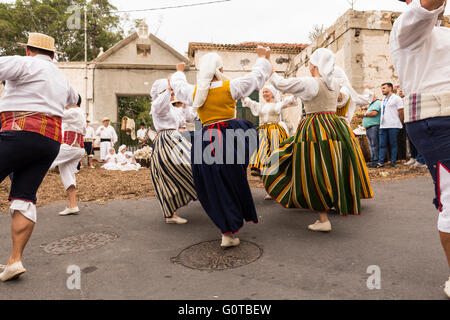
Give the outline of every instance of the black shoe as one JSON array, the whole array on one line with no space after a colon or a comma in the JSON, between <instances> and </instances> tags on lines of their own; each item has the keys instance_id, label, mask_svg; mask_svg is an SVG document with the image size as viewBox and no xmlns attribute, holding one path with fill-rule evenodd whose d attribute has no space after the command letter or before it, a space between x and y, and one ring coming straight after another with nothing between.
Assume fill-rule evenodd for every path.
<instances>
[{"instance_id":1,"label":"black shoe","mask_svg":"<svg viewBox=\"0 0 450 320\"><path fill-rule=\"evenodd\" d=\"M395 168L396 166L395 162L394 164L393 162L391 165L391 168Z\"/></svg>"},{"instance_id":2,"label":"black shoe","mask_svg":"<svg viewBox=\"0 0 450 320\"><path fill-rule=\"evenodd\" d=\"M374 168L383 168L385 165L381 163L376 164L376 167Z\"/></svg>"}]
</instances>

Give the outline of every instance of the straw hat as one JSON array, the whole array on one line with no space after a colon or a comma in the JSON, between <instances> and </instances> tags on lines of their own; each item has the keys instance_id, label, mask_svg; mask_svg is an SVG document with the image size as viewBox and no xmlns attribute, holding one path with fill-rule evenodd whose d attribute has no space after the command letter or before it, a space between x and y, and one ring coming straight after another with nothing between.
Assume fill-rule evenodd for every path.
<instances>
[{"instance_id":1,"label":"straw hat","mask_svg":"<svg viewBox=\"0 0 450 320\"><path fill-rule=\"evenodd\" d=\"M104 118L103 118L102 122L109 121L111 121L110 118L106 117Z\"/></svg>"},{"instance_id":2,"label":"straw hat","mask_svg":"<svg viewBox=\"0 0 450 320\"><path fill-rule=\"evenodd\" d=\"M20 43L20 45L24 46L28 46L52 52L56 52L55 47L55 39L52 37L39 33L29 33L28 43L26 44Z\"/></svg>"},{"instance_id":3,"label":"straw hat","mask_svg":"<svg viewBox=\"0 0 450 320\"><path fill-rule=\"evenodd\" d=\"M173 105L175 105L177 103L181 103L181 101L176 98L175 97L173 101L171 101L172 106Z\"/></svg>"}]
</instances>

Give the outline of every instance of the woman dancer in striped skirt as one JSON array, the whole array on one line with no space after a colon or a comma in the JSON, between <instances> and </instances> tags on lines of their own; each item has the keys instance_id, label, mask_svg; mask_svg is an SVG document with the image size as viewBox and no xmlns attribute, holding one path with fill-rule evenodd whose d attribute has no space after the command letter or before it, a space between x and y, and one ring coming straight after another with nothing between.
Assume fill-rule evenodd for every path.
<instances>
[{"instance_id":1,"label":"woman dancer in striped skirt","mask_svg":"<svg viewBox=\"0 0 450 320\"><path fill-rule=\"evenodd\" d=\"M336 105L340 92L340 87L334 76L335 62L335 55L328 49L320 48L315 51L310 60L310 70L312 77L285 79L275 74L271 78L271 83L281 91L291 93L302 99L307 115L301 122L296 135L288 139L273 155L278 161L277 165L272 166L268 171L268 175L264 176L264 182L267 192L285 208L305 208L318 212L319 219L316 223L309 226L309 230L327 232L332 230L327 212L334 207L343 217L352 214L359 215L361 211L360 202L361 197L371 198L373 195L367 171L360 169L366 166L355 137L345 122L336 115Z\"/></svg>"},{"instance_id":2,"label":"woman dancer in striped skirt","mask_svg":"<svg viewBox=\"0 0 450 320\"><path fill-rule=\"evenodd\" d=\"M195 186L200 202L210 218L222 232L222 247L231 247L240 245L240 239L232 237L244 226L244 221L257 223L258 219L247 177L247 170L249 162L249 156L256 148L257 133L252 123L248 121L236 119L236 100L249 96L253 91L261 89L270 75L272 67L269 61L270 55L270 50L259 47L257 51L259 57L251 73L243 77L230 81L226 79L223 73L223 61L217 53L209 53L201 58L197 86L189 85L183 72L185 65L180 63L177 67L178 72L171 77L171 84L178 99L188 105L192 105L203 124L203 129L194 140L192 155ZM251 138L254 137L254 149L250 151Z\"/></svg>"},{"instance_id":3,"label":"woman dancer in striped skirt","mask_svg":"<svg viewBox=\"0 0 450 320\"><path fill-rule=\"evenodd\" d=\"M170 224L184 224L189 221L180 217L175 213L178 209L197 199L196 193L194 187L191 165L191 143L180 134L178 130L181 119L171 103L173 96L167 79L163 79L155 82L151 90L152 104L151 113L157 134L151 158L151 169L152 179L160 205L167 223Z\"/></svg>"},{"instance_id":4,"label":"woman dancer in striped skirt","mask_svg":"<svg viewBox=\"0 0 450 320\"><path fill-rule=\"evenodd\" d=\"M270 158L272 151L278 149L280 144L288 138L287 128L282 126L281 117L281 113L283 109L295 104L296 100L295 97L291 96L282 101L279 101L279 95L276 89L271 85L267 85L262 89L263 97L266 102L265 104L261 104L248 98L242 99L243 106L249 108L254 116L258 116L260 119L260 126L258 127L259 137L259 145L258 150L255 151L250 160L252 175L260 176L269 165ZM269 200L273 199L268 195L264 199Z\"/></svg>"}]
</instances>

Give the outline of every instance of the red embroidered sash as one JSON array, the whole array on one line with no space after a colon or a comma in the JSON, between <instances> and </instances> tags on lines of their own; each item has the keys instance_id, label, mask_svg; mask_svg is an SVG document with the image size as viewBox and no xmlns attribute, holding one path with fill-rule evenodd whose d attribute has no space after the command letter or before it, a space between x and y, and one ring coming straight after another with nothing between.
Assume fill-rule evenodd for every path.
<instances>
[{"instance_id":1,"label":"red embroidered sash","mask_svg":"<svg viewBox=\"0 0 450 320\"><path fill-rule=\"evenodd\" d=\"M4 112L0 113L1 131L24 131L36 133L58 142L62 144L62 118L57 116L50 116L42 113L23 111L15 111L13 112Z\"/></svg>"},{"instance_id":2,"label":"red embroidered sash","mask_svg":"<svg viewBox=\"0 0 450 320\"><path fill-rule=\"evenodd\" d=\"M72 131L65 131L64 134L64 144L75 147L84 148L84 140L83 135Z\"/></svg>"}]
</instances>

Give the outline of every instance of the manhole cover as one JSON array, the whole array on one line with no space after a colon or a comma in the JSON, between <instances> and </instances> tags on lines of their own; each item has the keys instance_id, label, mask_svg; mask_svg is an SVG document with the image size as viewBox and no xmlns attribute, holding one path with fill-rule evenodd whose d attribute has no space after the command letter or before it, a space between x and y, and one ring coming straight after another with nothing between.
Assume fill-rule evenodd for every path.
<instances>
[{"instance_id":1,"label":"manhole cover","mask_svg":"<svg viewBox=\"0 0 450 320\"><path fill-rule=\"evenodd\" d=\"M210 241L194 245L184 250L176 257L171 259L173 262L192 269L203 270L223 270L237 268L254 262L260 258L263 252L262 249L255 244L250 242L242 241L238 247L226 249L220 247L221 241Z\"/></svg>"},{"instance_id":2,"label":"manhole cover","mask_svg":"<svg viewBox=\"0 0 450 320\"><path fill-rule=\"evenodd\" d=\"M117 234L110 232L92 232L90 233L85 233L76 235L59 240L46 245L43 249L46 253L58 255L71 254L76 253L83 252L94 249L99 248L115 240L119 237Z\"/></svg>"}]
</instances>

